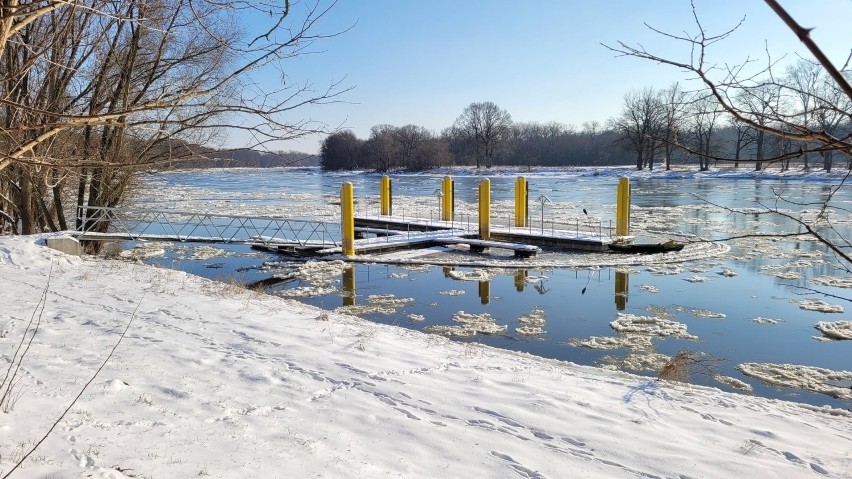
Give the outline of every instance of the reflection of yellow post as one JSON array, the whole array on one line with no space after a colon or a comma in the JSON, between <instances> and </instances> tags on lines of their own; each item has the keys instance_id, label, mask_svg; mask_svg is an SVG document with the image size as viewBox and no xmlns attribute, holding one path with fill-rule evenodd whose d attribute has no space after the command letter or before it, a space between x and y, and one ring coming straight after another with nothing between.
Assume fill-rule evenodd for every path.
<instances>
[{"instance_id":1,"label":"reflection of yellow post","mask_svg":"<svg viewBox=\"0 0 852 479\"><path fill-rule=\"evenodd\" d=\"M478 290L480 300L482 304L489 304L490 300L490 281L481 281L477 284L479 285Z\"/></svg>"},{"instance_id":2,"label":"reflection of yellow post","mask_svg":"<svg viewBox=\"0 0 852 479\"><path fill-rule=\"evenodd\" d=\"M449 176L445 176L442 182L442 198L441 221L453 221L454 209L454 184L453 179Z\"/></svg>"},{"instance_id":3,"label":"reflection of yellow post","mask_svg":"<svg viewBox=\"0 0 852 479\"><path fill-rule=\"evenodd\" d=\"M484 179L480 182L479 191L479 228L480 238L484 240L490 240L490 179Z\"/></svg>"},{"instance_id":4,"label":"reflection of yellow post","mask_svg":"<svg viewBox=\"0 0 852 479\"><path fill-rule=\"evenodd\" d=\"M629 220L630 198L630 189L629 178L623 177L619 179L617 194L616 217L616 236L625 236L629 235Z\"/></svg>"},{"instance_id":5,"label":"reflection of yellow post","mask_svg":"<svg viewBox=\"0 0 852 479\"><path fill-rule=\"evenodd\" d=\"M342 242L342 253L346 256L355 256L354 235L354 189L351 182L345 182L341 188L341 220Z\"/></svg>"},{"instance_id":6,"label":"reflection of yellow post","mask_svg":"<svg viewBox=\"0 0 852 479\"><path fill-rule=\"evenodd\" d=\"M514 282L517 292L523 292L525 288L526 280L528 274L528 270L517 270L514 277Z\"/></svg>"},{"instance_id":7,"label":"reflection of yellow post","mask_svg":"<svg viewBox=\"0 0 852 479\"><path fill-rule=\"evenodd\" d=\"M351 306L355 305L355 299L356 295L355 288L355 266L344 269L342 274L343 288L343 306Z\"/></svg>"},{"instance_id":8,"label":"reflection of yellow post","mask_svg":"<svg viewBox=\"0 0 852 479\"><path fill-rule=\"evenodd\" d=\"M525 227L526 223L528 204L528 183L523 176L517 178L515 185L515 226L520 227Z\"/></svg>"},{"instance_id":9,"label":"reflection of yellow post","mask_svg":"<svg viewBox=\"0 0 852 479\"><path fill-rule=\"evenodd\" d=\"M629 278L629 274L626 272L615 272L615 302L617 310L621 311L625 309L628 298Z\"/></svg>"},{"instance_id":10,"label":"reflection of yellow post","mask_svg":"<svg viewBox=\"0 0 852 479\"><path fill-rule=\"evenodd\" d=\"M453 272L455 268L446 266L444 266L443 268L442 266L443 273L445 277L449 277L452 270Z\"/></svg>"},{"instance_id":11,"label":"reflection of yellow post","mask_svg":"<svg viewBox=\"0 0 852 479\"><path fill-rule=\"evenodd\" d=\"M391 179L386 175L381 177L380 186L380 215L391 215L392 213Z\"/></svg>"}]
</instances>

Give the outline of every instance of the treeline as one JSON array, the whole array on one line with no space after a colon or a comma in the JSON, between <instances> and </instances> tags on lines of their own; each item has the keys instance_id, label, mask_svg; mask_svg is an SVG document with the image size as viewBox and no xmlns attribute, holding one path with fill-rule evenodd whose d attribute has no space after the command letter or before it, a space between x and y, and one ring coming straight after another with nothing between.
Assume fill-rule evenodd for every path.
<instances>
[{"instance_id":1,"label":"treeline","mask_svg":"<svg viewBox=\"0 0 852 479\"><path fill-rule=\"evenodd\" d=\"M489 168L496 165L531 166L593 166L634 164L639 170L683 164L695 165L703 171L720 162L736 168L746 164L756 170L775 163L780 169L817 167L829 171L837 164L852 171L852 155L847 141L852 137L852 102L818 64L801 59L781 75L748 86L738 85L731 95L709 90L687 91L678 83L663 89L648 87L627 92L618 115L604 122L584 122L580 128L559 123L513 122L510 113L492 102L471 103L451 125L437 134L423 127L382 125L373 127L368 139L358 139L352 131L337 132L327 137L321 147L320 162L323 169L420 170L448 165L472 165Z\"/></svg>"},{"instance_id":2,"label":"treeline","mask_svg":"<svg viewBox=\"0 0 852 479\"><path fill-rule=\"evenodd\" d=\"M164 163L163 168L168 169L226 168L243 167L263 168L282 167L307 167L320 166L319 155L295 151L278 151L272 152L249 149L239 149L220 151L208 151L200 152L196 147L191 159L183 159Z\"/></svg>"}]
</instances>

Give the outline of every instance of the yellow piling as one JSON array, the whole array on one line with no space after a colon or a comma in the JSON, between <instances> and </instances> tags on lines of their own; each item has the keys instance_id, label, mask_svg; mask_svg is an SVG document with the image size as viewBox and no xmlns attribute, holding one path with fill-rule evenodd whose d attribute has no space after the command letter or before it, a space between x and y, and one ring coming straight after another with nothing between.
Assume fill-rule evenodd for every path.
<instances>
[{"instance_id":1,"label":"yellow piling","mask_svg":"<svg viewBox=\"0 0 852 479\"><path fill-rule=\"evenodd\" d=\"M346 256L355 256L354 235L354 189L351 182L342 183L340 198L341 202L341 220L342 242L342 253Z\"/></svg>"},{"instance_id":2,"label":"yellow piling","mask_svg":"<svg viewBox=\"0 0 852 479\"><path fill-rule=\"evenodd\" d=\"M388 216L392 214L391 179L386 175L381 177L380 186L380 215Z\"/></svg>"},{"instance_id":3,"label":"yellow piling","mask_svg":"<svg viewBox=\"0 0 852 479\"><path fill-rule=\"evenodd\" d=\"M526 227L526 222L528 207L528 183L524 177L518 177L515 183L515 227Z\"/></svg>"},{"instance_id":4,"label":"yellow piling","mask_svg":"<svg viewBox=\"0 0 852 479\"><path fill-rule=\"evenodd\" d=\"M517 292L523 292L525 288L526 280L528 276L528 270L518 270L514 276L514 283Z\"/></svg>"},{"instance_id":5,"label":"yellow piling","mask_svg":"<svg viewBox=\"0 0 852 479\"><path fill-rule=\"evenodd\" d=\"M616 236L625 236L629 235L629 220L630 198L630 189L629 178L623 177L619 179L617 194L616 217Z\"/></svg>"},{"instance_id":6,"label":"yellow piling","mask_svg":"<svg viewBox=\"0 0 852 479\"><path fill-rule=\"evenodd\" d=\"M454 213L454 184L453 179L449 176L445 176L442 182L442 198L441 221L453 221Z\"/></svg>"},{"instance_id":7,"label":"yellow piling","mask_svg":"<svg viewBox=\"0 0 852 479\"><path fill-rule=\"evenodd\" d=\"M478 284L478 292L481 304L485 305L490 303L490 281L480 281Z\"/></svg>"},{"instance_id":8,"label":"yellow piling","mask_svg":"<svg viewBox=\"0 0 852 479\"><path fill-rule=\"evenodd\" d=\"M480 238L483 240L490 240L490 179L484 179L480 182L479 191L479 228Z\"/></svg>"}]
</instances>

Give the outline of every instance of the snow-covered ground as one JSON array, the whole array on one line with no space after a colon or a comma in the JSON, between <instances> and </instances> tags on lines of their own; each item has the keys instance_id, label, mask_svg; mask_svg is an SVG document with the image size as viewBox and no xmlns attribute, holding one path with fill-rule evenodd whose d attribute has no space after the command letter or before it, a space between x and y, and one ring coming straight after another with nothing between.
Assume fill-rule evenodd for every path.
<instances>
[{"instance_id":1,"label":"snow-covered ground","mask_svg":"<svg viewBox=\"0 0 852 479\"><path fill-rule=\"evenodd\" d=\"M16 477L539 477L794 478L805 477L852 478L852 413L674 383L539 358L374 323L170 270L114 260L69 257L39 245L33 236L0 239L0 273L4 290L0 321L0 353L7 368L31 320L39 327L14 381L12 411L0 412L0 475L7 474L57 420L105 359L132 318L127 333L102 371L45 440L11 476ZM38 305L46 290L43 311Z\"/></svg>"}]
</instances>

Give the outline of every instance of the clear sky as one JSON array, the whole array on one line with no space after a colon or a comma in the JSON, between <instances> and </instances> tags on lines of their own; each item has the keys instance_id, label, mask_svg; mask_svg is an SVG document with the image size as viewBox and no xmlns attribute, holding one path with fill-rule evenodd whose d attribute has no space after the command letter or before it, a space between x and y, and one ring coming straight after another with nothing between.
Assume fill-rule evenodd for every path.
<instances>
[{"instance_id":1,"label":"clear sky","mask_svg":"<svg viewBox=\"0 0 852 479\"><path fill-rule=\"evenodd\" d=\"M618 113L625 92L650 85L660 89L680 80L689 88L688 76L674 68L632 58L617 57L599 43L615 44L618 40L643 46L670 58L688 60L689 51L681 44L661 37L644 26L643 22L670 33L697 32L689 0L515 0L339 0L317 27L322 34L350 29L339 36L314 43L310 53L287 61L288 83L310 81L318 88L345 77L341 85L354 88L339 98L344 102L301 108L293 115L354 131L359 138L368 138L370 127L377 124L417 124L437 132L452 124L466 106L475 101L492 101L509 111L514 121L560 122L579 126L583 121L604 121ZM789 61L796 60L796 52L811 59L799 41L761 0L695 0L696 12L710 35L730 29L745 15L745 23L732 37L712 48L710 62L720 64L739 64L749 57L766 62L766 48L774 60L786 54ZM779 0L804 27L815 27L812 36L839 67L852 50L852 0ZM274 149L318 152L322 135L269 145ZM233 135L230 146L240 146L245 140ZM260 81L278 81L271 77Z\"/></svg>"}]
</instances>

